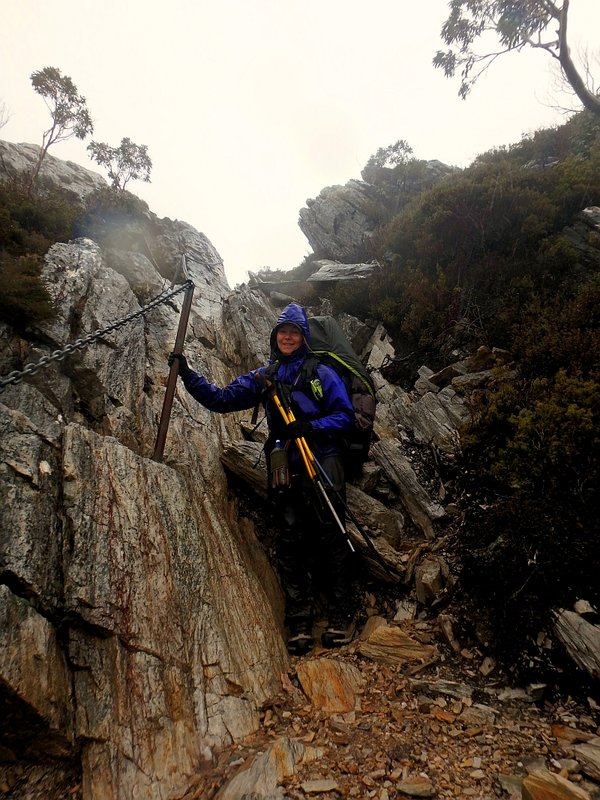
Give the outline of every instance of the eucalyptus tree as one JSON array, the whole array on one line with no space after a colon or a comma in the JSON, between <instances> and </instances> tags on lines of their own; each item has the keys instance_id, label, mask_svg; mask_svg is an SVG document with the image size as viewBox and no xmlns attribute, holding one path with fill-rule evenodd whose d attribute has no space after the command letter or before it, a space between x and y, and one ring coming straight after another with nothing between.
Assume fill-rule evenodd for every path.
<instances>
[{"instance_id":1,"label":"eucalyptus tree","mask_svg":"<svg viewBox=\"0 0 600 800\"><path fill-rule=\"evenodd\" d=\"M87 136L93 132L93 123L87 107L86 99L80 93L70 77L62 74L58 68L52 67L46 67L41 70L33 72L30 77L34 89L43 99L51 115L52 124L43 134L42 144L39 155L31 176L30 190L36 181L44 159L50 146L59 141L63 141L73 137L83 140Z\"/></svg>"},{"instance_id":2,"label":"eucalyptus tree","mask_svg":"<svg viewBox=\"0 0 600 800\"><path fill-rule=\"evenodd\" d=\"M461 79L459 95L465 99L479 77L500 57L510 52L531 48L543 50L558 63L565 79L585 107L595 114L600 115L600 98L588 62L580 70L572 59L568 41L570 0L450 0L448 17L442 26L441 37L449 49L445 51L439 50L433 60L434 66L442 69L447 77L453 77L458 73ZM490 37L495 38L499 46L495 48L490 47Z\"/></svg>"}]
</instances>

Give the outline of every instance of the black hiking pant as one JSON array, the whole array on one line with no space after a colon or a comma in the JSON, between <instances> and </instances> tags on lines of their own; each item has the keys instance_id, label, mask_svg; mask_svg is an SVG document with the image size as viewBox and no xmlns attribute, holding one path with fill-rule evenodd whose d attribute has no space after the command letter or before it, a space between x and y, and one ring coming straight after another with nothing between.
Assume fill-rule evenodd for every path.
<instances>
[{"instance_id":1,"label":"black hiking pant","mask_svg":"<svg viewBox=\"0 0 600 800\"><path fill-rule=\"evenodd\" d=\"M285 597L286 625L293 627L295 623L312 621L316 591L321 592L327 603L329 616L337 614L345 615L354 612L354 555L347 540L317 488L304 472L292 475L290 488L273 496L279 530L276 542L276 554L281 582ZM323 458L320 463L341 499L323 482L340 521L345 524L345 484L343 463L340 457Z\"/></svg>"}]
</instances>

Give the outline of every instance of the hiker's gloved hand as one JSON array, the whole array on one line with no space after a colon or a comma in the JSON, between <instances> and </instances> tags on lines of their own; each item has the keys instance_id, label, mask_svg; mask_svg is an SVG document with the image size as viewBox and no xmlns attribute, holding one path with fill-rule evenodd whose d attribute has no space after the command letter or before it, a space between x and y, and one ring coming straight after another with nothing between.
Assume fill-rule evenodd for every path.
<instances>
[{"instance_id":1,"label":"hiker's gloved hand","mask_svg":"<svg viewBox=\"0 0 600 800\"><path fill-rule=\"evenodd\" d=\"M293 439L303 438L309 435L314 431L311 422L306 421L297 420L287 424L282 438Z\"/></svg>"},{"instance_id":2,"label":"hiker's gloved hand","mask_svg":"<svg viewBox=\"0 0 600 800\"><path fill-rule=\"evenodd\" d=\"M183 354L179 353L171 352L168 357L167 361L170 368L174 362L178 362L178 371L179 375L183 378L187 377L192 371L189 366L186 358Z\"/></svg>"}]
</instances>

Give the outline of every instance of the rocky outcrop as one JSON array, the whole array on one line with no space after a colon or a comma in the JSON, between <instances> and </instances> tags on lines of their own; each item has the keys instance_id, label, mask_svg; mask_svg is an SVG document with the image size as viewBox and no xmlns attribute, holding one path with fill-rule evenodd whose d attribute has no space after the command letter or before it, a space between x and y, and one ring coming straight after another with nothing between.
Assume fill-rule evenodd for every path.
<instances>
[{"instance_id":1,"label":"rocky outcrop","mask_svg":"<svg viewBox=\"0 0 600 800\"><path fill-rule=\"evenodd\" d=\"M361 181L353 180L342 186L334 186L323 189L317 198L307 200L307 206L299 211L299 227L307 238L313 250L319 257L345 262L368 260L372 252L370 241L371 235L381 221L378 215L376 199L371 193L369 185Z\"/></svg>"},{"instance_id":2,"label":"rocky outcrop","mask_svg":"<svg viewBox=\"0 0 600 800\"><path fill-rule=\"evenodd\" d=\"M343 186L332 186L324 188L317 197L306 201L306 206L300 210L298 224L318 258L348 263L371 260L373 254L371 239L375 230L400 211L409 200L427 188L442 180L457 170L436 160L415 161L394 168L378 167L366 167L362 173L363 180L352 180Z\"/></svg>"},{"instance_id":3,"label":"rocky outcrop","mask_svg":"<svg viewBox=\"0 0 600 800\"><path fill-rule=\"evenodd\" d=\"M39 175L39 179L48 190L64 190L74 199L80 201L96 190L107 187L107 182L102 176L71 161L64 161L48 154L44 158ZM23 143L17 144L6 142L0 140L0 181L30 175L35 167L40 151L39 145Z\"/></svg>"}]
</instances>

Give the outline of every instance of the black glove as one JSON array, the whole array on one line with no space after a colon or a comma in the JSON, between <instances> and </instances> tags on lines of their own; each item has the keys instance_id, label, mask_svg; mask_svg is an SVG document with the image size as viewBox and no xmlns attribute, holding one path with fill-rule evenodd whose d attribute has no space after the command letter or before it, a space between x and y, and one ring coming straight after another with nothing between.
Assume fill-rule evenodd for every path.
<instances>
[{"instance_id":1,"label":"black glove","mask_svg":"<svg viewBox=\"0 0 600 800\"><path fill-rule=\"evenodd\" d=\"M303 438L309 435L314 431L311 423L307 421L296 420L286 425L282 438L289 439L294 439Z\"/></svg>"},{"instance_id":2,"label":"black glove","mask_svg":"<svg viewBox=\"0 0 600 800\"><path fill-rule=\"evenodd\" d=\"M186 358L183 354L179 353L171 352L169 355L167 361L170 368L176 360L178 363L178 371L179 375L183 378L187 377L192 371L189 366Z\"/></svg>"}]
</instances>

